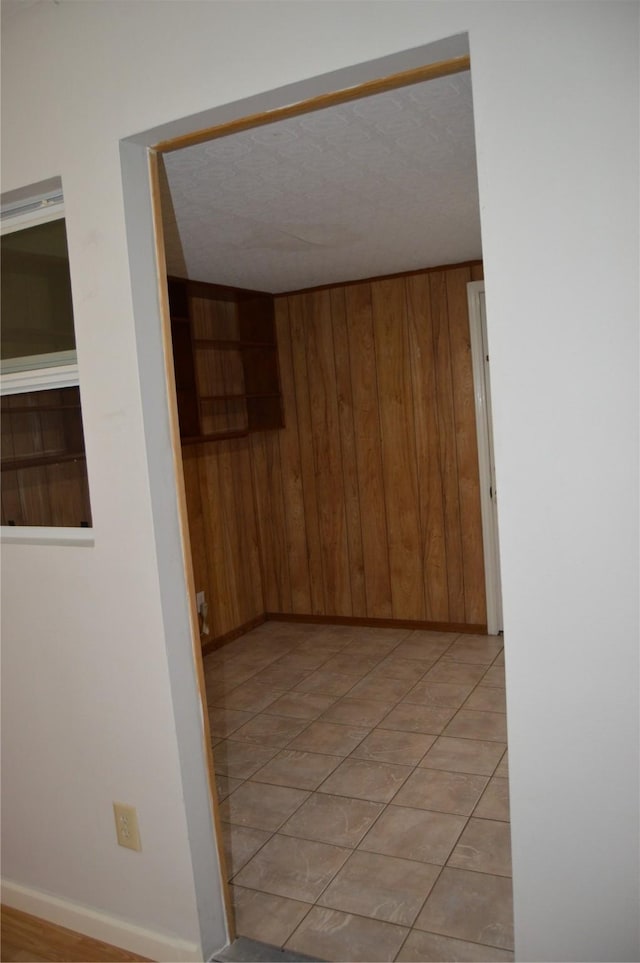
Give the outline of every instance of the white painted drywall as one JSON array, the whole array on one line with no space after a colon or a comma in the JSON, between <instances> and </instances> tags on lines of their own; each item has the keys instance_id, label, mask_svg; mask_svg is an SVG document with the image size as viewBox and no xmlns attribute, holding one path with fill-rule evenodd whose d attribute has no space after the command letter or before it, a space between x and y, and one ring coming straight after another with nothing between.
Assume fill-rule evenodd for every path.
<instances>
[{"instance_id":1,"label":"white painted drywall","mask_svg":"<svg viewBox=\"0 0 640 963\"><path fill-rule=\"evenodd\" d=\"M3 873L15 881L191 941L222 934L219 899L204 897L203 869L192 856L207 834L201 754L187 751L188 736L198 739L195 688L188 668L186 611L178 590L165 596L167 572L179 570L175 517L158 518L157 504L171 497L166 478L150 484L148 469L169 461L165 409L148 404L156 389L157 319L147 302L134 330L118 141L125 136L270 89L470 30L501 522L512 788L517 957L522 960L630 960L638 957L638 616L637 420L638 6L634 3L202 3L138 2L34 4L13 15L3 35L3 190L61 175L65 192L92 504L96 530L95 549L6 545L3 552L4 766ZM113 797L139 806L144 852L139 856L114 847L109 812ZM80 815L73 837L68 832L70 810Z\"/></svg>"}]
</instances>

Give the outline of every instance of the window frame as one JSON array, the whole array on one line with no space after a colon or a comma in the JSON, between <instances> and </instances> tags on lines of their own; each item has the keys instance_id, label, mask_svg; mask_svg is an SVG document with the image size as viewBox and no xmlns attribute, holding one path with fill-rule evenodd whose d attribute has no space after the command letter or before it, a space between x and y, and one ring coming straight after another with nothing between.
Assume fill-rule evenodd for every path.
<instances>
[{"instance_id":1,"label":"window frame","mask_svg":"<svg viewBox=\"0 0 640 963\"><path fill-rule=\"evenodd\" d=\"M23 393L70 387L79 387L79 371L76 349L0 360L0 397ZM3 205L0 209L0 236L65 218L65 210L62 192L58 190L14 204ZM94 530L92 511L92 528L65 526L12 526L0 525L0 544L22 544L94 546Z\"/></svg>"}]
</instances>

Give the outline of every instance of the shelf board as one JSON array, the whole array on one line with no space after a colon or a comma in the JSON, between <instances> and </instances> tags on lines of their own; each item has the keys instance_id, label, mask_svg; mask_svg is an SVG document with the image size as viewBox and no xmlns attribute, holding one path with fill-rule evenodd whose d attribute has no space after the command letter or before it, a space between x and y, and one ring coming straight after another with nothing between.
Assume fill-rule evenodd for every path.
<instances>
[{"instance_id":1,"label":"shelf board","mask_svg":"<svg viewBox=\"0 0 640 963\"><path fill-rule=\"evenodd\" d=\"M53 404L47 405L29 406L1 407L0 412L3 416L7 415L22 414L38 414L42 412L59 411L59 412L74 411L79 411L81 407L80 403L71 405L59 405Z\"/></svg>"},{"instance_id":2,"label":"shelf board","mask_svg":"<svg viewBox=\"0 0 640 963\"><path fill-rule=\"evenodd\" d=\"M35 467L39 467L73 461L83 460L87 457L84 452L59 452L57 453L44 453L36 455L15 457L2 460L0 467L3 472L8 471L18 471Z\"/></svg>"}]
</instances>

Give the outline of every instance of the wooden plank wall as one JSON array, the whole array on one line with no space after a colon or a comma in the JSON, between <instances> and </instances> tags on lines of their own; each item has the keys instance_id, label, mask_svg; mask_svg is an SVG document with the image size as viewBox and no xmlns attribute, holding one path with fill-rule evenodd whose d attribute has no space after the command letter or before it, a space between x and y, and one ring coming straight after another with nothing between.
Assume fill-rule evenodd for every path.
<instances>
[{"instance_id":1,"label":"wooden plank wall","mask_svg":"<svg viewBox=\"0 0 640 963\"><path fill-rule=\"evenodd\" d=\"M219 638L263 615L264 605L249 443L247 437L206 444L183 445L183 466L193 565L196 591L205 591L209 609L208 620L210 631L203 641Z\"/></svg>"},{"instance_id":2,"label":"wooden plank wall","mask_svg":"<svg viewBox=\"0 0 640 963\"><path fill-rule=\"evenodd\" d=\"M485 625L486 615L475 420L466 292L466 282L482 278L481 266L463 266L276 297L276 322L286 428L278 431L257 432L245 438L182 448L196 587L207 591L212 639L224 635L266 613L394 619Z\"/></svg>"},{"instance_id":3,"label":"wooden plank wall","mask_svg":"<svg viewBox=\"0 0 640 963\"><path fill-rule=\"evenodd\" d=\"M266 611L276 613L399 619L485 625L486 614L476 436L466 283L482 277L480 265L447 268L408 276L340 286L276 298L276 316L286 429L251 436L254 489L257 507Z\"/></svg>"}]
</instances>

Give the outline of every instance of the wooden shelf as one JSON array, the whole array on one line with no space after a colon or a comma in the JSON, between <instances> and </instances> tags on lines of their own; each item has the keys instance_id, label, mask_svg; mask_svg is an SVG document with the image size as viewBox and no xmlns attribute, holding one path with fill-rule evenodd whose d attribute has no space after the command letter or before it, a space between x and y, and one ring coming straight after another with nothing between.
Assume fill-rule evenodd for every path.
<instances>
[{"instance_id":1,"label":"wooden shelf","mask_svg":"<svg viewBox=\"0 0 640 963\"><path fill-rule=\"evenodd\" d=\"M0 414L4 416L9 415L37 414L41 412L49 412L54 411L58 412L79 411L81 407L79 403L70 405L58 404L28 406L0 407Z\"/></svg>"},{"instance_id":2,"label":"wooden shelf","mask_svg":"<svg viewBox=\"0 0 640 963\"><path fill-rule=\"evenodd\" d=\"M65 462L85 460L86 456L84 452L70 452L62 451L55 453L44 453L37 455L16 457L9 459L2 459L1 468L2 472L11 471L17 471L31 468L57 464Z\"/></svg>"}]
</instances>

